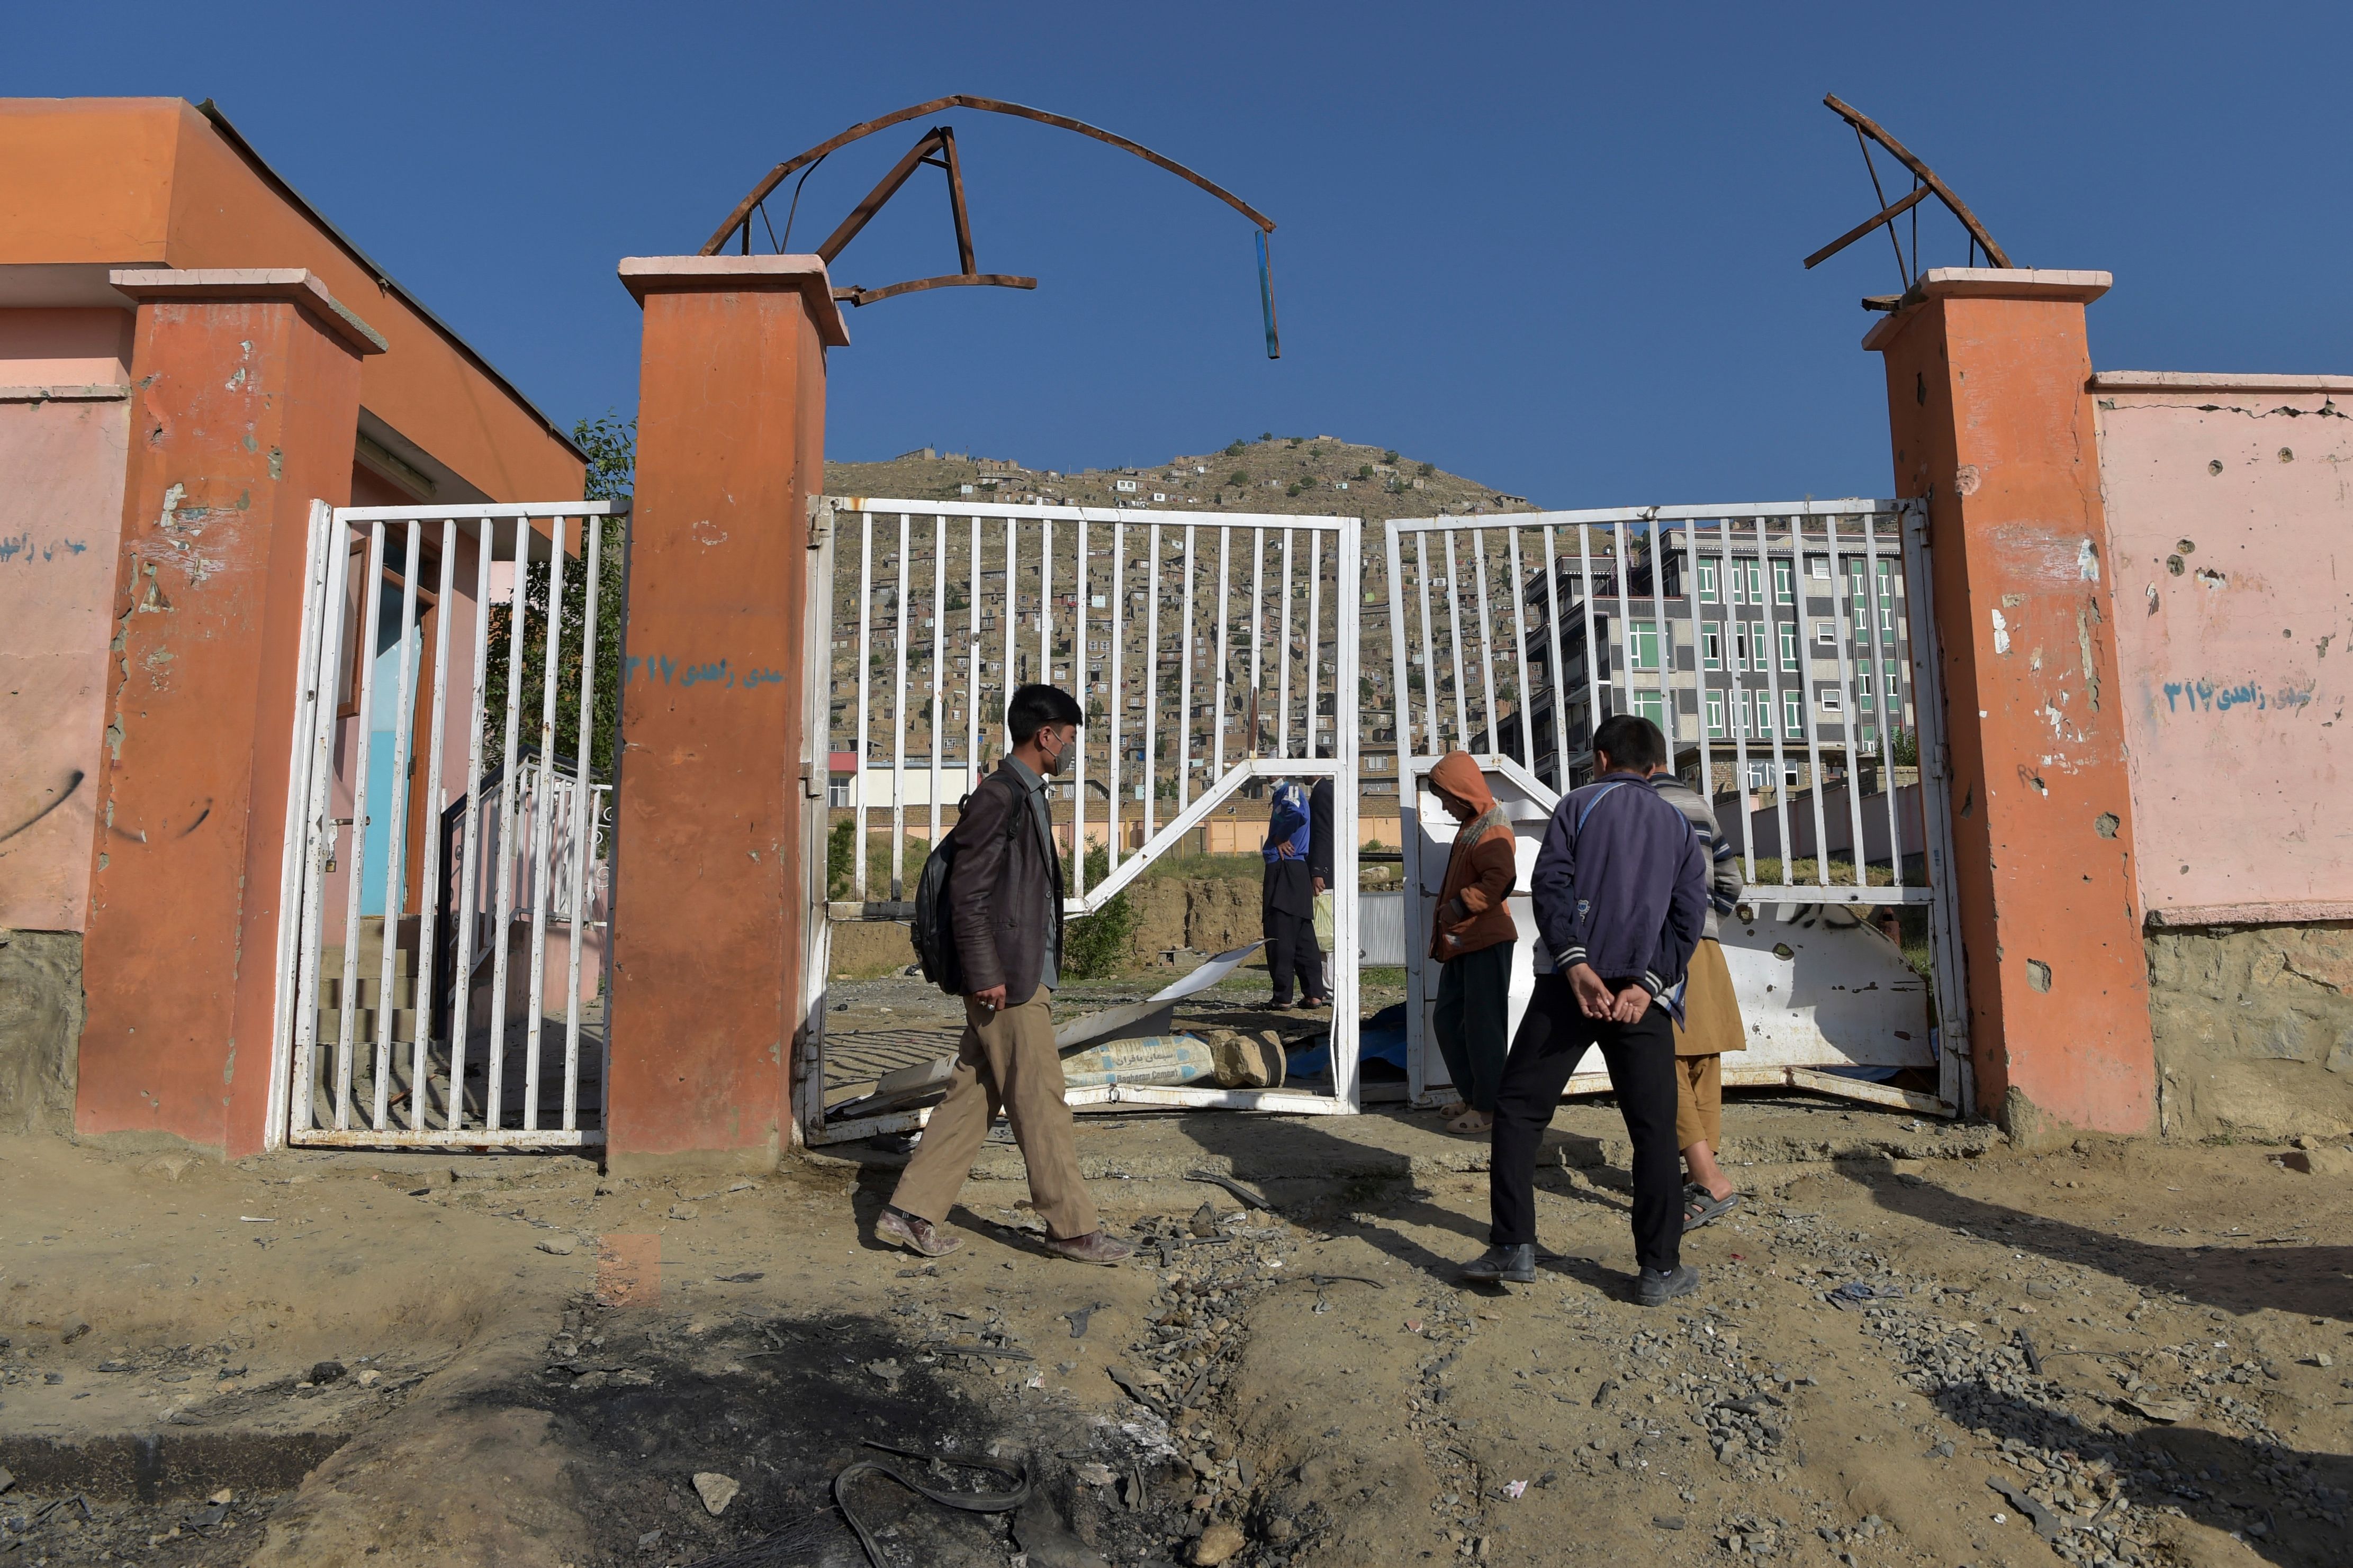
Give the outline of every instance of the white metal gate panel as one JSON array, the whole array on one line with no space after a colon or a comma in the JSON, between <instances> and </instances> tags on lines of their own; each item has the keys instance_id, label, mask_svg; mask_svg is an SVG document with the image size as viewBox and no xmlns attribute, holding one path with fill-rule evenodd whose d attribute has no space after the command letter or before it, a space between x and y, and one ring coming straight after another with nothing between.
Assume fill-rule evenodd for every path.
<instances>
[{"instance_id":1,"label":"white metal gate panel","mask_svg":"<svg viewBox=\"0 0 2353 1568\"><path fill-rule=\"evenodd\" d=\"M813 889L833 921L906 919L922 854L952 822L943 816L1004 753L1003 709L1015 686L1039 680L1071 689L1087 710L1056 825L1073 879L1066 918L1093 914L1253 780L1334 778L1335 940L1325 962L1333 1002L1334 1093L1124 1086L1071 1091L1072 1104L1107 1100L1317 1113L1357 1110L1356 844L1362 522L1353 518L1118 510L829 497L820 517L833 571L812 582L811 615L828 616L834 686L830 752L856 759L828 798L849 810L854 852L846 899ZM809 1142L837 1142L913 1123L925 1113L828 1123L823 1115L823 1002L810 1001L800 1110ZM871 864L871 828L886 823L887 872ZM1089 885L1085 849L1104 849L1104 876Z\"/></svg>"},{"instance_id":2,"label":"white metal gate panel","mask_svg":"<svg viewBox=\"0 0 2353 1568\"><path fill-rule=\"evenodd\" d=\"M588 756L607 639L617 637L622 606L597 602L607 519L625 503L577 501L544 504L312 509L284 866L270 1144L453 1148L585 1146L604 1142L609 960L612 756ZM547 615L525 607L535 571L544 574ZM575 615L565 591L585 574L585 595ZM493 682L490 665L501 655L506 678Z\"/></svg>"},{"instance_id":3,"label":"white metal gate panel","mask_svg":"<svg viewBox=\"0 0 2353 1568\"><path fill-rule=\"evenodd\" d=\"M1964 978L1950 888L1942 711L1920 503L1851 500L1729 507L1665 507L1400 521L1388 528L1392 675L1407 885L1409 1084L1417 1100L1446 1076L1429 1027L1437 969L1421 956L1454 825L1421 783L1440 754L1457 748L1476 754L1521 837L1522 887L1557 793L1591 777L1590 736L1602 717L1630 711L1653 719L1667 737L1675 771L1702 784L1744 860L1742 915L1724 921L1723 942L1747 1027L1748 1051L1724 1063L1727 1084L1792 1084L1947 1115L1969 1107ZM1862 919L1872 906L1926 906L1936 985L1932 987ZM1515 1026L1533 981L1533 919L1521 896L1511 1016ZM1855 1068L1937 1068L1933 1097L1850 1076ZM1605 1074L1573 1078L1569 1092L1607 1089Z\"/></svg>"}]
</instances>

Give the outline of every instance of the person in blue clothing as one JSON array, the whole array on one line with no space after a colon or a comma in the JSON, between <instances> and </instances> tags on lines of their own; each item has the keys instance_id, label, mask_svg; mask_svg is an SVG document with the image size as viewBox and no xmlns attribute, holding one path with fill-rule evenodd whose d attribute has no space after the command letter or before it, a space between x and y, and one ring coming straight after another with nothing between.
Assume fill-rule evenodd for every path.
<instances>
[{"instance_id":1,"label":"person in blue clothing","mask_svg":"<svg viewBox=\"0 0 2353 1568\"><path fill-rule=\"evenodd\" d=\"M1665 742L1656 724L1622 713L1604 720L1593 736L1597 778L1559 801L1529 879L1542 966L1504 1069L1492 1138L1490 1248L1464 1271L1470 1280L1531 1282L1535 1279L1534 1175L1536 1154L1568 1079L1589 1046L1599 1046L1632 1145L1632 1224L1641 1303L1654 1306L1697 1289L1698 1271L1680 1260L1682 1225L1674 1037L1686 966L1702 935L1708 901L1709 862L1683 814L1648 786L1649 773L1665 760Z\"/></svg>"},{"instance_id":2,"label":"person in blue clothing","mask_svg":"<svg viewBox=\"0 0 2353 1568\"><path fill-rule=\"evenodd\" d=\"M1271 986L1271 1010L1291 1008L1294 976L1306 1005L1313 1008L1325 1004L1322 953L1314 929L1314 895L1321 890L1314 839L1315 814L1308 791L1295 781L1282 781L1273 787L1268 834L1263 845L1262 925ZM1327 795L1323 818L1328 838L1330 816ZM1328 847L1321 866L1330 866Z\"/></svg>"}]
</instances>

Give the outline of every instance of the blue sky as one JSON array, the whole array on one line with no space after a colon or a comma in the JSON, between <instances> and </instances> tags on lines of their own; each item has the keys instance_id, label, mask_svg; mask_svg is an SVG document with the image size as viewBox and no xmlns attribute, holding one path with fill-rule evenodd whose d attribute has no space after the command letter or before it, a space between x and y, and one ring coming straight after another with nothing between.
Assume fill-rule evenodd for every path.
<instances>
[{"instance_id":1,"label":"blue sky","mask_svg":"<svg viewBox=\"0 0 2353 1568\"><path fill-rule=\"evenodd\" d=\"M613 275L619 256L691 252L773 163L871 115L951 91L1004 97L1106 125L1198 168L1271 216L1285 357L1264 359L1248 223L1176 179L1098 143L983 114L955 115L982 269L1037 275L1038 291L946 290L858 310L830 367L829 456L868 459L926 443L1061 468L1155 460L1266 430L1370 440L1556 507L1883 493L1889 482L1882 386L1857 298L1896 287L1883 238L1805 273L1799 258L1874 209L1852 135L1819 103L1830 89L1877 117L1950 180L2021 265L2111 269L2118 286L2091 310L2094 363L2108 369L2353 371L2339 106L2353 11L2276 5L1683 6L482 5L380 7L244 5L19 7L0 56L0 94L212 96L284 174L560 420L634 405L638 313ZM939 175L926 173L840 258L836 281L877 284L955 269ZM807 184L796 247L815 242L929 121L915 121L837 155ZM1960 231L1940 216L1923 226L1928 263L1960 264Z\"/></svg>"}]
</instances>

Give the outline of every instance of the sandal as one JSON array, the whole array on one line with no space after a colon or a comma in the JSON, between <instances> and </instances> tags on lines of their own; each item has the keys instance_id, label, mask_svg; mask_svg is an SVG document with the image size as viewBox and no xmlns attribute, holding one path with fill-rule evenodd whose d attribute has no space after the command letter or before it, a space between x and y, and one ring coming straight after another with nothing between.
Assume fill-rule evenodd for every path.
<instances>
[{"instance_id":1,"label":"sandal","mask_svg":"<svg viewBox=\"0 0 2353 1568\"><path fill-rule=\"evenodd\" d=\"M1493 1121L1491 1113L1479 1112L1474 1110L1465 1110L1461 1114L1446 1122L1446 1130L1451 1132L1469 1135L1487 1133L1493 1131Z\"/></svg>"},{"instance_id":2,"label":"sandal","mask_svg":"<svg viewBox=\"0 0 2353 1568\"><path fill-rule=\"evenodd\" d=\"M1740 1205L1743 1195L1736 1191L1720 1199L1714 1196L1704 1187L1694 1184L1685 1187L1682 1230L1687 1232L1713 1222Z\"/></svg>"},{"instance_id":3,"label":"sandal","mask_svg":"<svg viewBox=\"0 0 2353 1568\"><path fill-rule=\"evenodd\" d=\"M1450 1121L1462 1115L1471 1109L1467 1101L1458 1100L1440 1107L1434 1108L1434 1112L1441 1121Z\"/></svg>"}]
</instances>

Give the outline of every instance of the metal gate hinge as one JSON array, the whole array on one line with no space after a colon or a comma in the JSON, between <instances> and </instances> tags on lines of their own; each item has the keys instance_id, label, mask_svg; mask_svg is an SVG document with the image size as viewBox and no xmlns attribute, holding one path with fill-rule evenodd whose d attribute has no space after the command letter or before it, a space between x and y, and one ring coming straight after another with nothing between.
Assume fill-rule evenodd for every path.
<instances>
[{"instance_id":1,"label":"metal gate hinge","mask_svg":"<svg viewBox=\"0 0 2353 1568\"><path fill-rule=\"evenodd\" d=\"M831 539L833 528L833 509L829 499L822 495L809 497L807 504L809 522L808 549L819 550Z\"/></svg>"}]
</instances>

